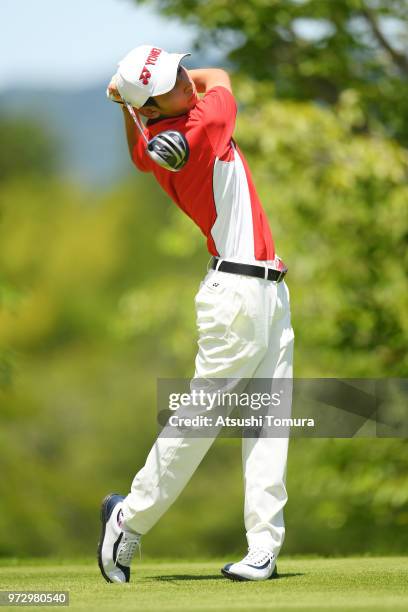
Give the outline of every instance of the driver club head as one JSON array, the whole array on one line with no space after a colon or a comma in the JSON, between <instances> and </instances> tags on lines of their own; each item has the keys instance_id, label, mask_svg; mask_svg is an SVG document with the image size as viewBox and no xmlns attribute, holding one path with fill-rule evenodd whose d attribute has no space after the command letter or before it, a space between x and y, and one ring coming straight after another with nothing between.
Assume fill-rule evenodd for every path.
<instances>
[{"instance_id":1,"label":"driver club head","mask_svg":"<svg viewBox=\"0 0 408 612\"><path fill-rule=\"evenodd\" d=\"M189 146L186 138L181 132L174 130L167 130L160 133L148 141L145 134L142 126L133 107L128 102L124 101L125 105L147 144L147 153L153 161L162 167L170 171L177 172L182 169L187 162L189 157Z\"/></svg>"},{"instance_id":2,"label":"driver club head","mask_svg":"<svg viewBox=\"0 0 408 612\"><path fill-rule=\"evenodd\" d=\"M150 139L147 145L147 151L149 155L157 164L166 169L173 172L177 172L182 169L188 160L190 151L188 143L185 137L181 132L174 130L167 130L158 134Z\"/></svg>"}]
</instances>

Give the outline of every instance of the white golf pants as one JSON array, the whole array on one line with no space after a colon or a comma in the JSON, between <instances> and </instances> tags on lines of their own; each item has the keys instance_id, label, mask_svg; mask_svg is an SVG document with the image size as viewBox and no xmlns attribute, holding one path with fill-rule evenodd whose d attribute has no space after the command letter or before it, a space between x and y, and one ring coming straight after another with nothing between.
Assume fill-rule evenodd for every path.
<instances>
[{"instance_id":1,"label":"white golf pants","mask_svg":"<svg viewBox=\"0 0 408 612\"><path fill-rule=\"evenodd\" d=\"M292 379L294 334L291 326L289 292L285 281L278 283L258 278L210 270L203 281L195 298L198 332L199 336L194 378L271 379ZM175 500L188 482L213 442L215 437L165 437L164 429L156 440L141 470L136 474L123 508L125 526L142 534L148 532ZM266 437L250 438L242 437L242 460L245 488L244 516L248 546L260 546L278 555L285 536L283 511L287 498L285 483L288 445L288 437ZM246 391L252 386L249 381Z\"/></svg>"}]
</instances>

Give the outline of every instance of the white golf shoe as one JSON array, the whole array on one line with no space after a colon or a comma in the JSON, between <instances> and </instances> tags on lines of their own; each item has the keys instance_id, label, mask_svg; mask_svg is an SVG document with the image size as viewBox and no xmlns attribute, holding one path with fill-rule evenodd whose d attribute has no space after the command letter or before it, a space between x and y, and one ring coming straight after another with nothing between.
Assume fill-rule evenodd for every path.
<instances>
[{"instance_id":1,"label":"white golf shoe","mask_svg":"<svg viewBox=\"0 0 408 612\"><path fill-rule=\"evenodd\" d=\"M271 579L277 576L276 556L268 550L255 547L249 547L247 555L240 561L236 563L227 563L221 571L224 576L232 580L242 581L251 580L264 580Z\"/></svg>"},{"instance_id":2,"label":"white golf shoe","mask_svg":"<svg viewBox=\"0 0 408 612\"><path fill-rule=\"evenodd\" d=\"M137 548L140 550L141 535L139 534L122 529L122 523L123 515L122 508L123 496L115 494L110 494L103 500L101 510L101 521L102 525L101 536L98 548L98 562L101 573L107 582L112 583L124 583L130 581L130 568L131 562Z\"/></svg>"}]
</instances>

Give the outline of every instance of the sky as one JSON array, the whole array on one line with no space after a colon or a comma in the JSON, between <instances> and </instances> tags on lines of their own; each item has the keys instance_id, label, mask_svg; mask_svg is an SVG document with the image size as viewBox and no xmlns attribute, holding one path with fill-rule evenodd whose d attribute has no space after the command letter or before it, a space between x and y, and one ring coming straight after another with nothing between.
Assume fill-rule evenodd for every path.
<instances>
[{"instance_id":1,"label":"sky","mask_svg":"<svg viewBox=\"0 0 408 612\"><path fill-rule=\"evenodd\" d=\"M0 42L0 90L18 86L31 86L62 88L91 87L109 78L115 72L117 63L128 51L139 44L153 44L172 52L190 51L195 30L174 20L164 19L145 6L137 6L130 0L0 0L0 20L2 27Z\"/></svg>"},{"instance_id":2,"label":"sky","mask_svg":"<svg viewBox=\"0 0 408 612\"><path fill-rule=\"evenodd\" d=\"M161 17L149 7L136 5L130 0L0 0L0 22L2 26L0 41L0 91L11 87L66 88L77 88L92 87L109 79L116 69L117 62L133 47L144 43L162 47L171 52L182 52L191 50L195 29L172 19ZM325 30L325 24L299 19L296 25L299 34L306 39L319 38ZM398 47L398 25L391 22L382 24ZM208 55L216 61L223 56L222 50L211 49Z\"/></svg>"}]
</instances>

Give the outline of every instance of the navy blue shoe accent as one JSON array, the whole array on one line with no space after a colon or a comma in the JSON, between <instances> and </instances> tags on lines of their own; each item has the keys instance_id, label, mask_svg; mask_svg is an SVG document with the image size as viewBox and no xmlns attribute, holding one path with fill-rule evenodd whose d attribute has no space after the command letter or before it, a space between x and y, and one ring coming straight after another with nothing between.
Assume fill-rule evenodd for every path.
<instances>
[{"instance_id":1,"label":"navy blue shoe accent","mask_svg":"<svg viewBox=\"0 0 408 612\"><path fill-rule=\"evenodd\" d=\"M130 582L130 567L126 567L122 565L119 563L117 563L116 566L124 573L126 580L126 582Z\"/></svg>"},{"instance_id":2,"label":"navy blue shoe accent","mask_svg":"<svg viewBox=\"0 0 408 612\"><path fill-rule=\"evenodd\" d=\"M105 572L102 562L102 547L105 536L106 524L109 520L115 506L125 498L118 494L109 494L104 499L101 506L100 517L102 525L101 534L97 552L98 565L104 578L109 583L113 583L111 581ZM122 566L118 564L118 567L122 570L125 575L127 583L129 582L130 576L130 569ZM116 551L123 534L121 534L115 544L115 558L116 556Z\"/></svg>"},{"instance_id":3,"label":"navy blue shoe accent","mask_svg":"<svg viewBox=\"0 0 408 612\"><path fill-rule=\"evenodd\" d=\"M101 518L106 522L110 519L112 512L114 508L119 502L123 501L124 497L118 494L111 494L106 496L102 503L101 514Z\"/></svg>"},{"instance_id":4,"label":"navy blue shoe accent","mask_svg":"<svg viewBox=\"0 0 408 612\"><path fill-rule=\"evenodd\" d=\"M251 580L233 573L229 572L229 568L234 564L232 563L228 563L230 564L226 564L221 570L221 573L227 578L233 581L251 581ZM277 569L277 565L276 564L272 574L268 579L268 580L273 579L278 577Z\"/></svg>"},{"instance_id":5,"label":"navy blue shoe accent","mask_svg":"<svg viewBox=\"0 0 408 612\"><path fill-rule=\"evenodd\" d=\"M257 566L249 564L244 564L255 569L264 569L268 566L270 561L268 560L266 563L261 566Z\"/></svg>"},{"instance_id":6,"label":"navy blue shoe accent","mask_svg":"<svg viewBox=\"0 0 408 612\"><path fill-rule=\"evenodd\" d=\"M237 575L229 572L227 569L223 568L222 567L221 572L226 578L227 578L233 581L247 581L247 579ZM233 564L228 564L230 566L229 567Z\"/></svg>"},{"instance_id":7,"label":"navy blue shoe accent","mask_svg":"<svg viewBox=\"0 0 408 612\"><path fill-rule=\"evenodd\" d=\"M119 536L114 545L113 550L113 559L116 564L117 554L117 550L119 545L121 541L123 536L123 531Z\"/></svg>"}]
</instances>

